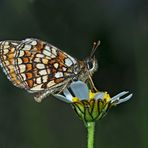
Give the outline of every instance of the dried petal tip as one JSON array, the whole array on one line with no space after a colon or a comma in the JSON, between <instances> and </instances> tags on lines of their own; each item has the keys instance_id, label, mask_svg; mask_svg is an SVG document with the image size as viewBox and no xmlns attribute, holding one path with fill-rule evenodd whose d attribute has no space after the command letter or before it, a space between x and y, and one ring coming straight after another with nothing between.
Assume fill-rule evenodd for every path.
<instances>
[{"instance_id":1,"label":"dried petal tip","mask_svg":"<svg viewBox=\"0 0 148 148\"><path fill-rule=\"evenodd\" d=\"M126 91L124 91L120 93L110 99L111 104L113 105L117 105L124 102L129 100L133 95L134 94L129 94L128 96L124 97L123 96L128 94L130 92ZM121 99L121 97L122 97L122 98Z\"/></svg>"}]
</instances>

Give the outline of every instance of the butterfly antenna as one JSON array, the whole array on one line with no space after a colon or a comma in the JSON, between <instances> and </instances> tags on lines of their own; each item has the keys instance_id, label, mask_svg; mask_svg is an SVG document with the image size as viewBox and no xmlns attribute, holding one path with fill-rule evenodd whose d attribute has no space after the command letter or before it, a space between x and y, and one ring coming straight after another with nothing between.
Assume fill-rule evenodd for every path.
<instances>
[{"instance_id":1,"label":"butterfly antenna","mask_svg":"<svg viewBox=\"0 0 148 148\"><path fill-rule=\"evenodd\" d=\"M91 50L90 58L94 57L95 52L96 50L100 44L100 40L98 40L98 41L93 43L92 52Z\"/></svg>"}]
</instances>

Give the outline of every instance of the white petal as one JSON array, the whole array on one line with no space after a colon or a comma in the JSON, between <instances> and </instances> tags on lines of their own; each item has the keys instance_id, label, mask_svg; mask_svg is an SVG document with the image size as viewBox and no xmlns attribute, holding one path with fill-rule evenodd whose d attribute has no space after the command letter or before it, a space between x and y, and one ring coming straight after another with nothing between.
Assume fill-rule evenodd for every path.
<instances>
[{"instance_id":1,"label":"white petal","mask_svg":"<svg viewBox=\"0 0 148 148\"><path fill-rule=\"evenodd\" d=\"M94 99L98 100L99 98L100 100L104 99L104 97L105 93L103 92L98 92L94 97Z\"/></svg>"},{"instance_id":2,"label":"white petal","mask_svg":"<svg viewBox=\"0 0 148 148\"><path fill-rule=\"evenodd\" d=\"M120 100L116 103L116 105L124 102L129 100L133 95L134 94L131 94L126 97L122 99L118 99Z\"/></svg>"},{"instance_id":3,"label":"white petal","mask_svg":"<svg viewBox=\"0 0 148 148\"><path fill-rule=\"evenodd\" d=\"M71 103L71 101L69 101L65 96L58 94L53 95L58 99L67 103Z\"/></svg>"},{"instance_id":4,"label":"white petal","mask_svg":"<svg viewBox=\"0 0 148 148\"><path fill-rule=\"evenodd\" d=\"M120 93L110 99L110 101L111 103L116 105L124 102L129 100L132 96L134 94L129 94L129 95L123 98L120 97L123 97L126 93L127 95L128 91L124 91Z\"/></svg>"},{"instance_id":5,"label":"white petal","mask_svg":"<svg viewBox=\"0 0 148 148\"><path fill-rule=\"evenodd\" d=\"M87 86L84 82L80 81L76 81L76 82L71 83L70 87L74 95L80 100L89 99L89 90Z\"/></svg>"},{"instance_id":6,"label":"white petal","mask_svg":"<svg viewBox=\"0 0 148 148\"><path fill-rule=\"evenodd\" d=\"M128 91L124 91L120 93L111 98L110 101L113 102L119 100L120 97L128 93Z\"/></svg>"},{"instance_id":7,"label":"white petal","mask_svg":"<svg viewBox=\"0 0 148 148\"><path fill-rule=\"evenodd\" d=\"M63 92L67 100L71 101L72 102L73 97L71 93L70 93L68 89L65 89Z\"/></svg>"}]
</instances>

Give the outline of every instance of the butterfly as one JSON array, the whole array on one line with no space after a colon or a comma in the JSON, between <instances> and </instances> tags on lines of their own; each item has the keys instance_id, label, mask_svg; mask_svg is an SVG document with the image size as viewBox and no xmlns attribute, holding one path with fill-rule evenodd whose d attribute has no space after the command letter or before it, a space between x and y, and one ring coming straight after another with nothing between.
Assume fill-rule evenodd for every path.
<instances>
[{"instance_id":1,"label":"butterfly","mask_svg":"<svg viewBox=\"0 0 148 148\"><path fill-rule=\"evenodd\" d=\"M91 78L92 74L97 70L97 62L94 55L96 48L99 46L100 42L94 44L91 54L88 59L82 60L78 60L65 52L50 44L41 40L32 38L28 38L21 41L15 41L11 40L1 41L0 44L0 64L4 72L9 80L17 87L22 88L26 90L30 93L34 93L34 99L39 102L48 95L58 93L65 89L72 81L80 80L85 82L85 81L89 80L89 81L95 89L95 87Z\"/></svg>"}]
</instances>

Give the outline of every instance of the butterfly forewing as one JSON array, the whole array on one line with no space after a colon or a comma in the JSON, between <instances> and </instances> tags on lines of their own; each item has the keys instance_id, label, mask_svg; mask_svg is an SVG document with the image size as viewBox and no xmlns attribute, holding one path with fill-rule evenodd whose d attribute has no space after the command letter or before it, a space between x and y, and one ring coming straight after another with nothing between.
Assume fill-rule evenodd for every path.
<instances>
[{"instance_id":1,"label":"butterfly forewing","mask_svg":"<svg viewBox=\"0 0 148 148\"><path fill-rule=\"evenodd\" d=\"M74 65L77 63L75 59L53 46L45 42L35 39L26 39L17 46L17 49L15 54L14 63L15 71L18 77L25 89L32 93L46 90L46 89L54 91L54 88L58 86L63 85L68 82L68 78L70 78L74 75L73 70Z\"/></svg>"}]
</instances>

